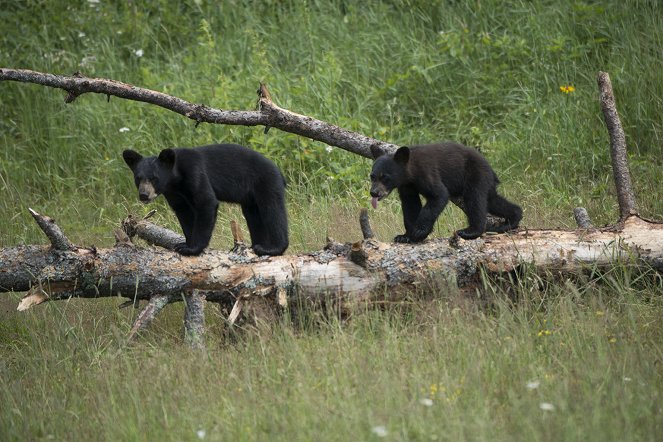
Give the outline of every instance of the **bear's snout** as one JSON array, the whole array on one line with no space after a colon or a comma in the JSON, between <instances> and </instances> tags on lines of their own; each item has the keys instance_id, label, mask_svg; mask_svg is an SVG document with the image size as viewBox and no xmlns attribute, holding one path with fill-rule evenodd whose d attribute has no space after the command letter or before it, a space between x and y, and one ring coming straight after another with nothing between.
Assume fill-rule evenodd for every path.
<instances>
[{"instance_id":1,"label":"bear's snout","mask_svg":"<svg viewBox=\"0 0 663 442\"><path fill-rule=\"evenodd\" d=\"M140 201L144 203L148 203L157 197L158 195L152 183L148 180L144 180L140 182L138 189L139 197Z\"/></svg>"}]
</instances>

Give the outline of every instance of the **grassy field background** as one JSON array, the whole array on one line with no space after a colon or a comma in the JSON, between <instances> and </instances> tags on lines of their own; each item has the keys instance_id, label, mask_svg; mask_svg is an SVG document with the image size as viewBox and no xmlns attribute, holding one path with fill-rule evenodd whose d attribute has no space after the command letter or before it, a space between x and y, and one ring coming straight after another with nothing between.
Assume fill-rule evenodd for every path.
<instances>
[{"instance_id":1,"label":"grassy field background","mask_svg":"<svg viewBox=\"0 0 663 442\"><path fill-rule=\"evenodd\" d=\"M0 440L373 440L660 440L663 436L663 283L659 274L634 270L626 263L596 279L562 279L529 274L511 288L486 279L483 295L493 301L489 309L431 284L400 309L364 312L343 323L331 318L292 325L287 318L268 332L232 334L225 328L221 312L208 308L208 353L190 353L180 342L181 306L171 307L138 343L128 347L123 342L136 312L116 309L117 300L48 303L21 314L13 311L21 294L0 295ZM663 220L663 75L660 68L663 44L663 8L657 1L551 2L454 1L450 0L363 2L344 1L182 2L30 1L4 2L0 10L0 66L64 74L81 73L119 80L224 109L253 109L258 82L266 82L279 106L400 145L449 139L480 147L501 178L501 191L523 207L525 227L573 228L572 208L584 205L597 225L613 222L618 215L609 157L609 143L598 102L597 71L609 71L625 131L637 200L643 216ZM190 120L154 106L88 94L66 106L63 91L5 81L0 88L0 247L46 242L26 208L52 216L77 245L112 246L112 231L127 213L145 214L120 154L126 147L153 154L167 147L231 141L248 145L276 160L287 177L292 253L321 249L327 235L344 242L359 239L358 210L367 206L369 161L335 148L274 130L193 124ZM379 239L387 241L403 229L397 197L391 197L370 216ZM230 247L229 220L242 218L237 208L222 204L212 247ZM450 206L441 217L434 234L442 237L465 225L461 212ZM177 221L162 200L155 221L177 230Z\"/></svg>"}]
</instances>

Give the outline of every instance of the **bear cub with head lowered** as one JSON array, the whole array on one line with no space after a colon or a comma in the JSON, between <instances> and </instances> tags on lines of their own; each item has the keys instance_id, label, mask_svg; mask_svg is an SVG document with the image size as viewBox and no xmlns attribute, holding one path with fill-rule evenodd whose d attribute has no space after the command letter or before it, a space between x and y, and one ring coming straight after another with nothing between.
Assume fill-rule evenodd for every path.
<instances>
[{"instance_id":1,"label":"bear cub with head lowered","mask_svg":"<svg viewBox=\"0 0 663 442\"><path fill-rule=\"evenodd\" d=\"M288 228L285 201L285 179L276 165L261 154L243 146L232 144L219 144L192 148L163 149L158 156L146 157L132 150L125 150L122 157L133 172L140 200L147 203L162 193L174 211L181 225L186 241L177 245L174 250L183 255L199 255L209 244L216 221L218 201L240 204L251 236L252 248L257 255L281 255L288 248Z\"/></svg>"},{"instance_id":2,"label":"bear cub with head lowered","mask_svg":"<svg viewBox=\"0 0 663 442\"><path fill-rule=\"evenodd\" d=\"M451 142L444 143L402 147L391 155L384 154L379 148L372 146L371 151L375 160L370 177L372 202L373 207L377 208L377 202L389 195L392 190L397 187L402 206L405 233L394 238L395 243L422 242L431 232L438 217L450 199L463 199L463 209L469 221L469 227L456 232L463 239L475 239L485 232L488 213L506 219L503 224L491 227L491 231L500 233L517 228L522 216L521 208L497 194L496 187L499 181L495 173L485 158L475 149ZM426 199L426 204L422 207L420 194Z\"/></svg>"}]
</instances>

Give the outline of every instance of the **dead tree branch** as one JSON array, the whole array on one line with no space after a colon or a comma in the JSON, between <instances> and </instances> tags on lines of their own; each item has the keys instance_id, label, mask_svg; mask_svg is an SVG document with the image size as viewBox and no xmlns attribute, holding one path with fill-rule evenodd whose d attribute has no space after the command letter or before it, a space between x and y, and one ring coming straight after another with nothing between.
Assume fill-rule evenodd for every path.
<instances>
[{"instance_id":1,"label":"dead tree branch","mask_svg":"<svg viewBox=\"0 0 663 442\"><path fill-rule=\"evenodd\" d=\"M221 110L201 104L196 104L159 92L108 79L86 77L78 73L72 76L64 76L19 69L0 68L0 80L32 83L62 89L68 92L64 102L70 103L83 94L90 92L153 104L175 112L200 123L273 127L291 133L307 137L371 159L370 145L376 145L384 151L394 151L397 146L306 116L289 111L279 107L273 102L265 85L261 85L258 91L258 111Z\"/></svg>"},{"instance_id":2,"label":"dead tree branch","mask_svg":"<svg viewBox=\"0 0 663 442\"><path fill-rule=\"evenodd\" d=\"M613 174L617 191L619 207L620 207L620 221L624 220L631 215L637 215L637 208L629 171L628 165L625 136L616 107L615 100L609 75L605 72L599 72L598 77L598 82L600 93L600 102L610 139Z\"/></svg>"}]
</instances>

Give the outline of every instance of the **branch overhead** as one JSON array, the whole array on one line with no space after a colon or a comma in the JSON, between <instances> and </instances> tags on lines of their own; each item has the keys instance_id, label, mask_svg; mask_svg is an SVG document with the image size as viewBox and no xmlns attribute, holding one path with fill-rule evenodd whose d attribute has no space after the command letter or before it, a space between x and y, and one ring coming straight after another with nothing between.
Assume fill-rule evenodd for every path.
<instances>
[{"instance_id":1,"label":"branch overhead","mask_svg":"<svg viewBox=\"0 0 663 442\"><path fill-rule=\"evenodd\" d=\"M274 127L283 131L310 138L371 159L370 146L374 144L386 151L392 151L396 149L395 145L382 141L309 117L297 114L278 107L272 100L266 85L261 84L258 93L259 106L257 111L227 110L218 109L201 104L196 104L156 91L109 79L86 77L78 73L72 76L62 76L28 70L0 68L0 80L32 83L62 89L68 92L65 101L70 104L79 96L90 92L153 104L180 114L199 123L223 124L230 125Z\"/></svg>"}]
</instances>

